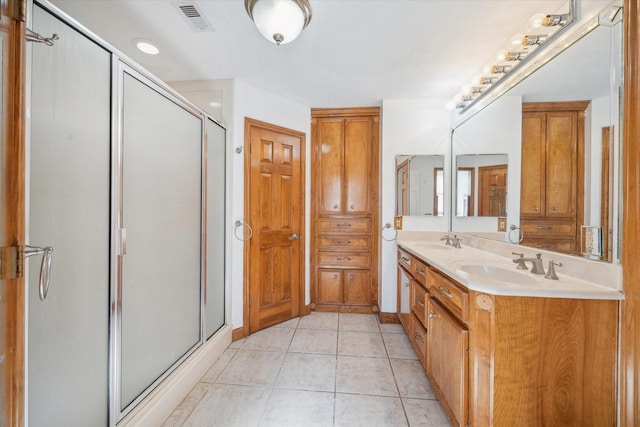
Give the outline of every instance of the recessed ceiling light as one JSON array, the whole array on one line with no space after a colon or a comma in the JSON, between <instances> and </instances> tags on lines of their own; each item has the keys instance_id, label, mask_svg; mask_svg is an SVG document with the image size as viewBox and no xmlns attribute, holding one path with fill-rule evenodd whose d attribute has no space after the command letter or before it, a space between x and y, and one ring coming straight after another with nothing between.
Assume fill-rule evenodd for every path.
<instances>
[{"instance_id":1,"label":"recessed ceiling light","mask_svg":"<svg viewBox=\"0 0 640 427\"><path fill-rule=\"evenodd\" d=\"M132 44L138 49L144 53L151 55L156 55L160 52L158 47L154 45L152 41L142 38L132 38Z\"/></svg>"}]
</instances>

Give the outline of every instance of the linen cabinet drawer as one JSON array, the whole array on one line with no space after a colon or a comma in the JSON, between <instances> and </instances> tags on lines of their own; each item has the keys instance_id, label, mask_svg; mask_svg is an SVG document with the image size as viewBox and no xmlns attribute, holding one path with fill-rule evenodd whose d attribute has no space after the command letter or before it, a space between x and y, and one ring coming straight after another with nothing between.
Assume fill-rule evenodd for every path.
<instances>
[{"instance_id":1,"label":"linen cabinet drawer","mask_svg":"<svg viewBox=\"0 0 640 427\"><path fill-rule=\"evenodd\" d=\"M337 266L356 267L367 268L371 266L371 254L367 253L356 253L334 252L320 252L318 255L318 263L322 266Z\"/></svg>"},{"instance_id":2,"label":"linen cabinet drawer","mask_svg":"<svg viewBox=\"0 0 640 427\"><path fill-rule=\"evenodd\" d=\"M576 229L576 224L572 221L532 221L522 220L520 226L525 238L532 237L560 238L564 237L568 237L570 238L575 237Z\"/></svg>"},{"instance_id":3,"label":"linen cabinet drawer","mask_svg":"<svg viewBox=\"0 0 640 427\"><path fill-rule=\"evenodd\" d=\"M449 279L437 272L430 270L430 277L431 284L430 289L430 295L439 301L460 319L464 321L468 321L469 303L469 296L467 291L460 288Z\"/></svg>"},{"instance_id":4,"label":"linen cabinet drawer","mask_svg":"<svg viewBox=\"0 0 640 427\"><path fill-rule=\"evenodd\" d=\"M371 219L366 218L362 219L336 219L322 218L317 221L317 230L319 233L328 232L360 233L370 233L372 230L372 224Z\"/></svg>"},{"instance_id":5,"label":"linen cabinet drawer","mask_svg":"<svg viewBox=\"0 0 640 427\"><path fill-rule=\"evenodd\" d=\"M336 235L319 235L318 240L318 246L319 250L340 250L369 251L371 244L371 237L367 236Z\"/></svg>"},{"instance_id":6,"label":"linen cabinet drawer","mask_svg":"<svg viewBox=\"0 0 640 427\"><path fill-rule=\"evenodd\" d=\"M420 322L424 325L426 325L427 302L429 297L427 291L413 279L411 282L411 310Z\"/></svg>"},{"instance_id":7,"label":"linen cabinet drawer","mask_svg":"<svg viewBox=\"0 0 640 427\"><path fill-rule=\"evenodd\" d=\"M524 238L521 243L521 245L530 247L538 249L547 250L565 253L570 254L575 254L577 250L575 240L571 239L544 239L528 238Z\"/></svg>"}]
</instances>

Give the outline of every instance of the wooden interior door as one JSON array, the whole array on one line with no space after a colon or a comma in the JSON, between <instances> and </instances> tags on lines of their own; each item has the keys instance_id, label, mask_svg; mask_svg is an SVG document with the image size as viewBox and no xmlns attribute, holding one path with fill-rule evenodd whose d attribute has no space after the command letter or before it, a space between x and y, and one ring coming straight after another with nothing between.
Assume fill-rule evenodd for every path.
<instances>
[{"instance_id":1,"label":"wooden interior door","mask_svg":"<svg viewBox=\"0 0 640 427\"><path fill-rule=\"evenodd\" d=\"M506 195L507 165L494 165L496 166L479 167L479 200L478 205L479 216L488 216L492 217L501 216L506 216Z\"/></svg>"},{"instance_id":2,"label":"wooden interior door","mask_svg":"<svg viewBox=\"0 0 640 427\"><path fill-rule=\"evenodd\" d=\"M245 248L245 268L248 273L248 295L245 291L245 314L247 301L249 306L249 333L253 332L298 316L304 299L304 265L302 231L304 227L303 154L305 134L249 119L245 120L245 145L248 149L245 176L245 216L254 231Z\"/></svg>"}]
</instances>

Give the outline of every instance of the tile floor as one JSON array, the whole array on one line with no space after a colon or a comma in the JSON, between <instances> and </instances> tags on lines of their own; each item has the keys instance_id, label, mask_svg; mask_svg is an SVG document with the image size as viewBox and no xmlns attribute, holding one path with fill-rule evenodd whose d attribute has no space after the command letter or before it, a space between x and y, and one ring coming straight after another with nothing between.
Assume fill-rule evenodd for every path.
<instances>
[{"instance_id":1,"label":"tile floor","mask_svg":"<svg viewBox=\"0 0 640 427\"><path fill-rule=\"evenodd\" d=\"M163 427L186 426L274 426L283 427L332 426L365 427L428 426L449 426L447 419L400 324L379 324L375 315L326 313L313 312L308 316L297 318L264 330L231 344L165 423Z\"/></svg>"}]
</instances>

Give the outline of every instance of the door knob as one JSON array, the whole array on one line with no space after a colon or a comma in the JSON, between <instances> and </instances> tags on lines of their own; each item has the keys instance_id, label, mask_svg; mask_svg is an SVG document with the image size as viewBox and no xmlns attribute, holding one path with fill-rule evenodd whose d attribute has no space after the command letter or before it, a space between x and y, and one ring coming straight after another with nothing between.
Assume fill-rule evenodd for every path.
<instances>
[{"instance_id":1,"label":"door knob","mask_svg":"<svg viewBox=\"0 0 640 427\"><path fill-rule=\"evenodd\" d=\"M295 241L293 240L299 240L301 236L298 234L296 233L294 234L289 237L289 240Z\"/></svg>"}]
</instances>

